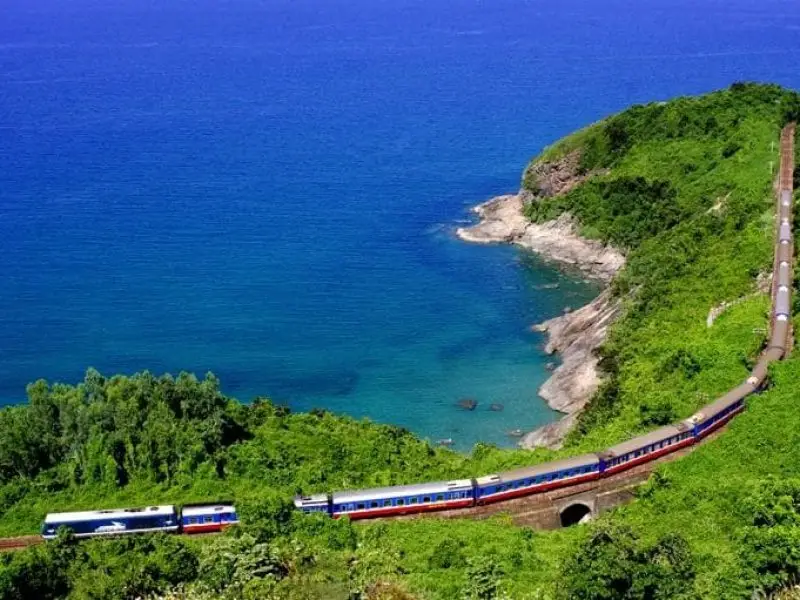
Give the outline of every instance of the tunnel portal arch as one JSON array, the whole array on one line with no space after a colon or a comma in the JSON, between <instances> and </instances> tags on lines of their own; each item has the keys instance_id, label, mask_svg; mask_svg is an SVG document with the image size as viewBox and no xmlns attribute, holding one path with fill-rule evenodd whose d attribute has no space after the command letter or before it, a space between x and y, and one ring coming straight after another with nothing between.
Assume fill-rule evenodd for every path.
<instances>
[{"instance_id":1,"label":"tunnel portal arch","mask_svg":"<svg viewBox=\"0 0 800 600\"><path fill-rule=\"evenodd\" d=\"M593 516L593 512L591 507L581 502L577 502L569 505L559 513L561 527L568 527L591 520Z\"/></svg>"}]
</instances>

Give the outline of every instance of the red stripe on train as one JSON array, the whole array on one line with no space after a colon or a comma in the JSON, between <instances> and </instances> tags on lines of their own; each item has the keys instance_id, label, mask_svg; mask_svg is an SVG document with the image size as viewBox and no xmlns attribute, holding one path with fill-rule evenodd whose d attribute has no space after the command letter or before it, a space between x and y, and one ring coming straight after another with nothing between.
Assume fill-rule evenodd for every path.
<instances>
[{"instance_id":1,"label":"red stripe on train","mask_svg":"<svg viewBox=\"0 0 800 600\"><path fill-rule=\"evenodd\" d=\"M433 504L421 504L400 506L382 507L346 512L334 513L332 517L337 518L344 516L349 516L351 520L411 514L469 507L473 506L473 498L456 500Z\"/></svg>"}]
</instances>

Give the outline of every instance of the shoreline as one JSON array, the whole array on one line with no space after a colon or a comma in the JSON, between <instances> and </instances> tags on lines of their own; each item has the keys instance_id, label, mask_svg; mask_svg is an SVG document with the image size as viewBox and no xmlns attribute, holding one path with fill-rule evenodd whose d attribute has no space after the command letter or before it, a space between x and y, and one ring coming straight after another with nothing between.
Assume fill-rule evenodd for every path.
<instances>
[{"instance_id":1,"label":"shoreline","mask_svg":"<svg viewBox=\"0 0 800 600\"><path fill-rule=\"evenodd\" d=\"M500 195L471 209L481 220L475 225L457 228L456 235L462 240L473 243L492 244L500 243L513 244L534 252L551 261L576 267L587 279L602 281L605 289L590 303L576 310L532 326L533 330L545 333L549 337L544 351L549 354L559 353L562 362L539 389L538 394L552 408L566 415L560 419L526 433L518 443L519 447L530 449L541 447L560 449L568 433L573 429L578 416L597 389L601 380L595 351L605 340L608 328L619 315L621 307L620 299L612 299L608 285L625 263L625 258L618 250L594 240L589 240L579 235L573 218L567 212L554 220L539 224L531 222L524 214L524 205L534 199L528 192L522 191L518 194Z\"/></svg>"}]
</instances>

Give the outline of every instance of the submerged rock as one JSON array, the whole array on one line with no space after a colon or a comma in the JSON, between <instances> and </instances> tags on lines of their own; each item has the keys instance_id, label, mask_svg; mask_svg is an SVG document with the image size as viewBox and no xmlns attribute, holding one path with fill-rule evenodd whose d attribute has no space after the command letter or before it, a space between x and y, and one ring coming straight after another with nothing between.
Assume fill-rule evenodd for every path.
<instances>
[{"instance_id":1,"label":"submerged rock","mask_svg":"<svg viewBox=\"0 0 800 600\"><path fill-rule=\"evenodd\" d=\"M462 399L458 401L457 406L465 410L473 411L477 407L478 403L475 399Z\"/></svg>"},{"instance_id":2,"label":"submerged rock","mask_svg":"<svg viewBox=\"0 0 800 600\"><path fill-rule=\"evenodd\" d=\"M504 410L504 405L500 403L492 403L489 408L490 411L499 412L503 410Z\"/></svg>"}]
</instances>

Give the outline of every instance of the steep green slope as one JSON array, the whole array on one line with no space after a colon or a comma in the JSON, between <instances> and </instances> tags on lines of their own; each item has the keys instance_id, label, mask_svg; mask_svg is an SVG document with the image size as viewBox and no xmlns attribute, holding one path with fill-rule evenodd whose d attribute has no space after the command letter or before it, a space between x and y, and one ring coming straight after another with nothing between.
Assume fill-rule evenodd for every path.
<instances>
[{"instance_id":1,"label":"steep green slope","mask_svg":"<svg viewBox=\"0 0 800 600\"><path fill-rule=\"evenodd\" d=\"M770 271L773 227L771 183L777 160L776 142L783 108L792 97L776 87L739 84L730 89L705 96L635 107L579 133L577 141L568 139L543 155L551 160L568 151L581 153L581 169L601 172L567 194L533 203L528 211L535 220L547 220L567 210L579 219L583 234L618 246L627 252L628 264L614 283L614 290L624 301L626 313L613 328L602 353L609 380L587 409L571 442L576 449L599 448L692 413L697 408L744 379L764 339L766 298L755 296L734 312L726 313L709 328L705 321L711 307L755 293L757 275ZM526 178L525 185L536 193L536 182Z\"/></svg>"},{"instance_id":2,"label":"steep green slope","mask_svg":"<svg viewBox=\"0 0 800 600\"><path fill-rule=\"evenodd\" d=\"M79 386L35 384L29 388L29 405L0 410L0 535L31 533L47 511L232 498L240 505L244 526L230 535L197 539L156 537L75 543L69 539L12 555L0 555L0 598L131 598L188 585L190 598L497 598L644 598L739 597L757 587L775 589L800 572L800 483L800 458L797 454L799 361L776 366L773 388L756 398L725 434L688 457L666 467L642 490L640 500L588 527L545 533L518 529L501 517L486 522L422 520L359 524L300 515L291 510L292 494L482 474L553 457L549 452L502 451L480 444L469 457L434 448L400 429L318 412L295 415L264 400L247 407L221 395L216 378L134 376L106 378L91 370ZM602 351L609 381L593 400L562 454L594 450L686 415L744 378L763 341L769 299L756 291L756 276L769 270L773 229L771 185L779 127L798 97L777 87L736 84L729 90L631 109L572 135L541 154L539 164L577 151L581 170L594 176L565 195L531 204L530 217L543 221L567 210L578 218L584 234L625 248L629 262L613 286L626 308ZM705 318L713 305L744 298L708 327ZM524 185L536 194L539 183L528 168ZM769 475L791 481L773 485Z\"/></svg>"}]
</instances>

